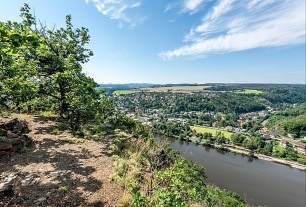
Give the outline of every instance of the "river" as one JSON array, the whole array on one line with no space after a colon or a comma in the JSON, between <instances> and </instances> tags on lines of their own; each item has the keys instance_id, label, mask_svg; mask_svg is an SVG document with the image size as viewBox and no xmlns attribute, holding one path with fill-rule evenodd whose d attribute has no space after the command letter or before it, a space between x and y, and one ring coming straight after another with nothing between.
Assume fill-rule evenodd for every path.
<instances>
[{"instance_id":1,"label":"river","mask_svg":"<svg viewBox=\"0 0 306 207\"><path fill-rule=\"evenodd\" d=\"M226 152L207 147L173 139L169 139L170 143L170 148L179 151L182 156L204 166L206 170L206 175L208 176L207 183L213 184L219 187L233 191L241 195L246 201L246 202L256 206L258 205L272 207L306 207L306 202L305 193L306 189L306 185L305 181L306 177L306 172L289 167L288 166L262 160L255 159L251 159L246 156L238 155L230 152Z\"/></svg>"}]
</instances>

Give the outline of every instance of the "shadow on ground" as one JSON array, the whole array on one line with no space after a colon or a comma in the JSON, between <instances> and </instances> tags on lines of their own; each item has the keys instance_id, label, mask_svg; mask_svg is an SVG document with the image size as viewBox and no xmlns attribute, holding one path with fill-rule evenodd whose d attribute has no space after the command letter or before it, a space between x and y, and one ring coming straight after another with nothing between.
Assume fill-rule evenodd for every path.
<instances>
[{"instance_id":1,"label":"shadow on ground","mask_svg":"<svg viewBox=\"0 0 306 207\"><path fill-rule=\"evenodd\" d=\"M22 187L18 195L11 197L0 198L0 206L76 206L107 206L107 204L101 201L96 201L92 203L86 201L93 193L101 188L103 183L92 176L96 170L92 167L84 165L82 161L97 156L86 149L81 147L77 150L73 149L69 149L69 146L62 149L63 144L70 145L62 140L57 140L50 138L45 138L40 141L37 141L33 147L26 153L20 154L11 154L10 156L0 157L0 174L15 173L21 178L31 175L34 178L40 179L35 185ZM56 125L51 124L46 127L42 127L36 128L35 134L50 134ZM107 139L103 141L104 147L100 152L106 156L111 156L110 152L106 150L111 145L111 141ZM48 122L48 119L37 117L33 122Z\"/></svg>"}]
</instances>

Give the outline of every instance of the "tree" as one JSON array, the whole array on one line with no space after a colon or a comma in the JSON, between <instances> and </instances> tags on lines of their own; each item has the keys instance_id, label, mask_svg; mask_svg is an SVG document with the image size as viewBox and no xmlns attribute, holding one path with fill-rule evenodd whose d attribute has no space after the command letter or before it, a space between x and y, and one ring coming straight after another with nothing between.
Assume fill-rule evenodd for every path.
<instances>
[{"instance_id":1,"label":"tree","mask_svg":"<svg viewBox=\"0 0 306 207\"><path fill-rule=\"evenodd\" d=\"M224 135L224 134L219 131L217 132L216 133L216 137L215 137L218 144L222 144L226 143L226 139Z\"/></svg>"},{"instance_id":2,"label":"tree","mask_svg":"<svg viewBox=\"0 0 306 207\"><path fill-rule=\"evenodd\" d=\"M96 90L97 84L94 80L82 72L82 64L88 62L93 52L85 47L89 43L90 37L87 29L83 27L74 29L72 24L70 15L66 15L66 27L57 29L50 30L43 25L38 23L37 19L30 13L30 8L26 3L21 9L22 23L8 22L0 25L1 30L1 71L0 75L1 81L0 88L2 92L1 97L1 101L2 105L8 105L2 100L8 100L13 103L18 107L22 104L29 102L38 102L47 110L54 110L63 118L69 121L72 128L76 130L83 124L88 122L97 120L99 114L99 120L111 115L114 109L114 104L103 95L104 90Z\"/></svg>"},{"instance_id":3,"label":"tree","mask_svg":"<svg viewBox=\"0 0 306 207\"><path fill-rule=\"evenodd\" d=\"M37 89L32 79L31 79L35 72L33 69L33 60L27 60L23 54L27 53L29 48L35 48L39 46L43 46L40 38L33 32L22 24L9 22L5 23L0 22L0 68L1 66L0 75L0 88L1 92L0 99L0 105L5 106L7 110L16 107L20 112L21 105L26 103L35 97Z\"/></svg>"},{"instance_id":4,"label":"tree","mask_svg":"<svg viewBox=\"0 0 306 207\"><path fill-rule=\"evenodd\" d=\"M244 134L240 133L235 133L233 134L232 134L230 138L232 142L234 145L238 145L241 146L244 141L246 137Z\"/></svg>"}]
</instances>

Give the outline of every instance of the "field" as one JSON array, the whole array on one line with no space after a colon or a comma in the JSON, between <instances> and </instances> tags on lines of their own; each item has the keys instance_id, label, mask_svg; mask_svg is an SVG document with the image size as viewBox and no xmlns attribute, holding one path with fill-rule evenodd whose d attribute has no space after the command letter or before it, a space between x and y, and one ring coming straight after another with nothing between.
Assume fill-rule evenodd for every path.
<instances>
[{"instance_id":1,"label":"field","mask_svg":"<svg viewBox=\"0 0 306 207\"><path fill-rule=\"evenodd\" d=\"M242 91L240 91L236 93L249 94L259 94L264 93L262 91L251 89L245 89Z\"/></svg>"},{"instance_id":2,"label":"field","mask_svg":"<svg viewBox=\"0 0 306 207\"><path fill-rule=\"evenodd\" d=\"M139 91L132 89L134 90L117 90L112 93L115 95L125 95L137 92Z\"/></svg>"},{"instance_id":3,"label":"field","mask_svg":"<svg viewBox=\"0 0 306 207\"><path fill-rule=\"evenodd\" d=\"M197 133L211 133L214 137L216 134L216 132L221 131L221 133L223 133L225 138L230 138L230 136L234 133L222 130L215 129L201 126L192 126L190 127L192 130L196 130Z\"/></svg>"},{"instance_id":4,"label":"field","mask_svg":"<svg viewBox=\"0 0 306 207\"><path fill-rule=\"evenodd\" d=\"M205 87L205 89L211 87L209 86L200 86L196 85L194 86L178 86L160 87L152 87L135 89L127 90L120 90L114 91L114 94L117 95L122 95L134 93L145 91L143 92L165 92L182 93L186 93L197 92L202 91Z\"/></svg>"}]
</instances>

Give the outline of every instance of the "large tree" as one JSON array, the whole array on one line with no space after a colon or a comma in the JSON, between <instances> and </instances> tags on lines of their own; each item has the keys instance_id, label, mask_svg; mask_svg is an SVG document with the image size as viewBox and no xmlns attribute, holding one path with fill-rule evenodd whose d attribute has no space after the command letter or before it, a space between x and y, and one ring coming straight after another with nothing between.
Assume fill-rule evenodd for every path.
<instances>
[{"instance_id":1,"label":"large tree","mask_svg":"<svg viewBox=\"0 0 306 207\"><path fill-rule=\"evenodd\" d=\"M2 26L8 31L14 31L17 27L21 32L25 31L32 35L28 35L28 40L37 45L28 47L16 44L16 47L20 47L23 49L18 51L18 55L5 63L2 56L2 73L9 70L20 75L15 75L13 80L8 74L3 74L2 77L8 91L16 90L9 82L13 82L17 87L19 83L29 83L29 86L24 85L18 88L16 97L20 97L18 90L26 90L30 92L23 91L22 94L33 94L25 97L31 97L32 103L36 102L43 108L57 112L63 118L68 120L74 129L78 129L81 124L95 119L98 114L105 116L110 114L114 107L110 100L106 99L103 95L103 91L96 90L97 85L94 80L82 72L82 64L88 62L93 52L85 47L89 43L90 37L86 28L73 28L70 14L66 16L66 24L65 28L53 29L49 29L39 21L30 12L30 8L26 3L21 9L22 23L16 23L7 22ZM24 102L24 100L11 99L12 102ZM16 39L20 39L18 35ZM21 74L25 74L23 78Z\"/></svg>"}]
</instances>

